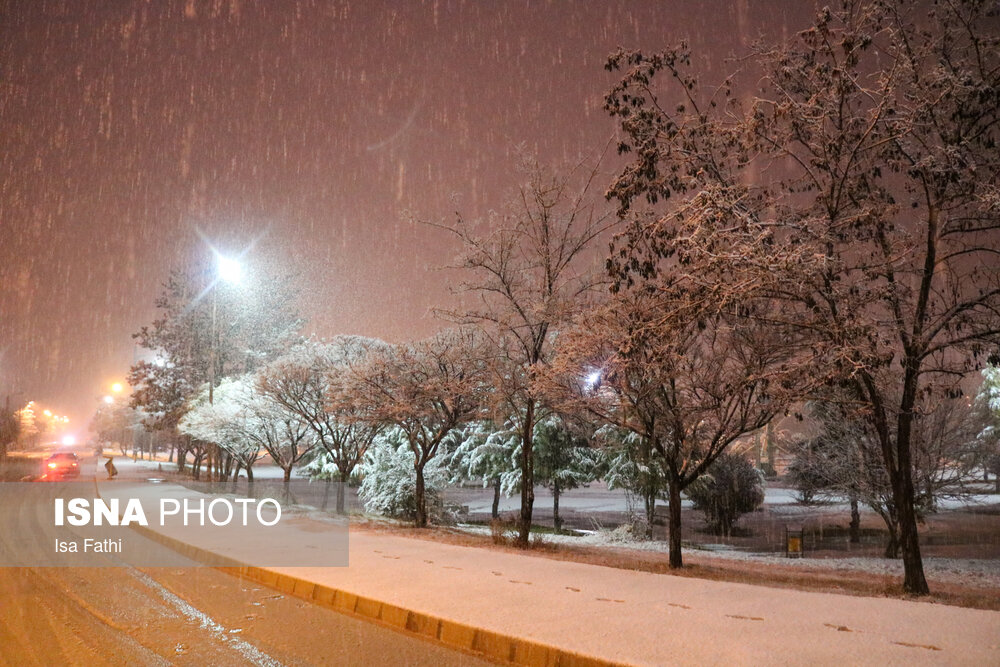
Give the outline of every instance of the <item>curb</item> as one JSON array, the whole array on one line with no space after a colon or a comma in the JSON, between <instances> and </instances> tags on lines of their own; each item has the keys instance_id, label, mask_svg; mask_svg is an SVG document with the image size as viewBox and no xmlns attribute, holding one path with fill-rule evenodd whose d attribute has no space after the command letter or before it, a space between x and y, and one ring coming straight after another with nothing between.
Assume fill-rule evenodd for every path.
<instances>
[{"instance_id":1,"label":"curb","mask_svg":"<svg viewBox=\"0 0 1000 667\"><path fill-rule=\"evenodd\" d=\"M227 573L252 580L290 595L341 612L384 624L404 633L411 634L451 648L483 656L496 662L533 667L619 667L626 664L586 655L539 642L468 625L327 586L265 568L252 566L167 536L142 526L130 526L138 533L175 551L192 560L213 563L211 567Z\"/></svg>"}]
</instances>

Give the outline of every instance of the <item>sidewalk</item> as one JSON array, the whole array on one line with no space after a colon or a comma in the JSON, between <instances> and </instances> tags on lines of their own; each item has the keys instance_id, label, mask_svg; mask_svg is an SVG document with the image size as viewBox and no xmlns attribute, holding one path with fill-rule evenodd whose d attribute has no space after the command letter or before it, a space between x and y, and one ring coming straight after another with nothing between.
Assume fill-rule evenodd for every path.
<instances>
[{"instance_id":1,"label":"sidewalk","mask_svg":"<svg viewBox=\"0 0 1000 667\"><path fill-rule=\"evenodd\" d=\"M295 595L378 620L450 645L523 664L552 665L618 663L645 664L1000 664L1000 613L893 599L854 597L652 574L354 530L350 532L349 567L238 568L242 574ZM308 541L324 530L326 523L302 517L275 527L274 540L290 546ZM197 549L213 550L210 537L192 535ZM160 533L168 544L178 537Z\"/></svg>"}]
</instances>

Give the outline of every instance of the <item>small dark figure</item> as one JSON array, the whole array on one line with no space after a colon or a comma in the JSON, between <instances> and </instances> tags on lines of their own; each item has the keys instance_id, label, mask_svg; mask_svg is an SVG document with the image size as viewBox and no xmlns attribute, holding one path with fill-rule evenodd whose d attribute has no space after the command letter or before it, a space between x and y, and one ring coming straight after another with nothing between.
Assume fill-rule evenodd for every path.
<instances>
[{"instance_id":1,"label":"small dark figure","mask_svg":"<svg viewBox=\"0 0 1000 667\"><path fill-rule=\"evenodd\" d=\"M106 468L108 475L108 479L110 480L117 476L118 472L116 467L113 463L113 457L109 457L104 467Z\"/></svg>"}]
</instances>

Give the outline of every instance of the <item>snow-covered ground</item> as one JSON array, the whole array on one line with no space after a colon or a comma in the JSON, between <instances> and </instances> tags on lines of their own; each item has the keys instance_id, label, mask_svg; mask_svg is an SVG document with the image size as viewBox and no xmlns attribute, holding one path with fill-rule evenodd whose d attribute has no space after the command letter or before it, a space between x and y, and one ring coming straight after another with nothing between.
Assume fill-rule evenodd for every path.
<instances>
[{"instance_id":1,"label":"snow-covered ground","mask_svg":"<svg viewBox=\"0 0 1000 667\"><path fill-rule=\"evenodd\" d=\"M824 570L853 571L903 577L902 560L867 557L789 559L781 555L740 551L726 545L685 545L685 552L703 557L796 567L805 570L820 571ZM923 560L926 574L934 580L975 586L1000 588L1000 560L990 559L925 558ZM667 553L669 549L667 542L638 540L631 539L620 530L612 531L583 531L583 536L545 534L544 540L552 543L582 546L622 548ZM489 529L483 526L463 524L458 527L464 531L476 534L489 534Z\"/></svg>"},{"instance_id":2,"label":"snow-covered ground","mask_svg":"<svg viewBox=\"0 0 1000 667\"><path fill-rule=\"evenodd\" d=\"M628 508L625 492L619 489L610 490L601 482L595 482L586 487L564 492L560 497L560 512L567 513L626 512ZM770 485L765 488L764 506L779 514L805 514L842 513L848 511L847 500L830 500L814 505L802 505L795 489ZM448 489L445 496L451 501L468 506L470 513L487 513L491 511L493 499L492 489L464 487ZM981 493L959 498L942 498L938 504L940 510L959 509L966 506L1000 504L1000 495ZM552 506L552 492L539 486L535 491L535 507L541 510ZM499 512L511 512L519 509L520 498L516 496L510 498L500 497ZM665 501L657 501L657 508L666 511ZM681 502L684 508L692 508L692 503L686 499Z\"/></svg>"}]
</instances>

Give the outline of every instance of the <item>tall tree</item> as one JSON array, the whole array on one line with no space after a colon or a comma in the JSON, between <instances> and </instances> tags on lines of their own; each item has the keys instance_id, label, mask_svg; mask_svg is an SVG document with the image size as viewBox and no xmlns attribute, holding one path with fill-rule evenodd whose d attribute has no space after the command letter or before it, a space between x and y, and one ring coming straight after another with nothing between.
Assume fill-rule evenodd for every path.
<instances>
[{"instance_id":1,"label":"tall tree","mask_svg":"<svg viewBox=\"0 0 1000 667\"><path fill-rule=\"evenodd\" d=\"M564 418L556 413L550 413L546 418L537 422L534 437L535 458L534 467L536 482L546 486L552 492L553 502L553 527L558 532L562 530L563 520L560 514L560 500L562 493L590 483L596 479L600 470L600 458L587 439Z\"/></svg>"},{"instance_id":2,"label":"tall tree","mask_svg":"<svg viewBox=\"0 0 1000 667\"><path fill-rule=\"evenodd\" d=\"M657 450L651 446L648 440L627 429L606 424L596 431L595 441L599 444L604 461L602 465L604 479L610 489L624 489L627 506L631 525L642 528L645 539L652 539L655 520L655 503L658 498L666 499L668 485L664 466ZM634 507L635 496L642 500L643 518L637 522Z\"/></svg>"},{"instance_id":3,"label":"tall tree","mask_svg":"<svg viewBox=\"0 0 1000 667\"><path fill-rule=\"evenodd\" d=\"M427 514L424 471L428 463L438 455L442 442L457 429L481 415L485 392L483 363L480 338L473 329L445 330L429 339L407 345L373 351L364 363L351 369L350 373L338 376L331 381L330 404L348 416L349 423L376 424L398 427L404 434L412 452L415 476L415 523L419 528L427 525Z\"/></svg>"},{"instance_id":4,"label":"tall tree","mask_svg":"<svg viewBox=\"0 0 1000 667\"><path fill-rule=\"evenodd\" d=\"M252 278L240 285L224 284L207 265L194 265L172 270L155 304L158 312L156 319L133 335L139 345L153 353L153 361L140 361L130 368L129 383L133 388L130 405L145 410L148 428L173 430L184 413L186 404L211 378L210 392L226 377L253 371L285 349L296 337L302 322L294 308L292 281L271 276L263 267L254 267Z\"/></svg>"},{"instance_id":5,"label":"tall tree","mask_svg":"<svg viewBox=\"0 0 1000 667\"><path fill-rule=\"evenodd\" d=\"M681 493L701 476L734 441L762 427L783 410L796 392L798 370L779 332L742 313L734 315L716 307L701 288L662 284L654 291L620 290L610 302L586 314L577 326L560 339L559 351L546 382L550 395L561 394L563 404L573 411L588 411L600 421L630 431L658 454L646 459L662 466L669 493L669 546L671 567L681 567Z\"/></svg>"},{"instance_id":6,"label":"tall tree","mask_svg":"<svg viewBox=\"0 0 1000 667\"><path fill-rule=\"evenodd\" d=\"M745 68L716 88L706 88L691 69L691 52L684 46L653 54L620 50L607 65L623 77L607 96L606 107L624 131L620 148L632 160L611 186L621 214L633 221L630 237L610 263L621 283L649 278L662 257L672 256L689 276L710 286L717 301L769 299L782 305L781 319L809 332L824 360L812 367L816 374L849 385L874 430L899 515L905 591L926 593L916 520L912 446L918 397L928 393L943 396L958 391L957 383L1000 338L1000 150L1000 38L992 3L978 0L915 4L901 0L846 0L819 12L814 25L785 44L759 46L744 62ZM738 92L753 87L755 98L740 103Z\"/></svg>"},{"instance_id":7,"label":"tall tree","mask_svg":"<svg viewBox=\"0 0 1000 667\"><path fill-rule=\"evenodd\" d=\"M608 228L610 216L593 200L596 169L586 170L582 167L562 177L526 158L523 167L525 181L502 210L492 212L485 221L471 221L459 214L452 225L439 225L459 239L464 248L455 268L463 269L470 277L461 284L461 290L474 294L478 305L472 309L444 313L457 322L480 325L496 349L493 367L497 416L517 418L521 439L521 500L518 543L528 543L534 499L533 440L536 421L545 415L545 403L532 386L532 378L552 357L551 337L560 326L566 326L600 281L588 251Z\"/></svg>"}]
</instances>

